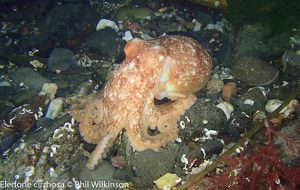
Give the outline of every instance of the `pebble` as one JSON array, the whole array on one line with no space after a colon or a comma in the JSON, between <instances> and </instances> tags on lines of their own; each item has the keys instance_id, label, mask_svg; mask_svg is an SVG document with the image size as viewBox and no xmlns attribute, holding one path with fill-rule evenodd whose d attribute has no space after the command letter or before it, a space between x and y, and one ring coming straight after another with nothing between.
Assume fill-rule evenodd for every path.
<instances>
[{"instance_id":1,"label":"pebble","mask_svg":"<svg viewBox=\"0 0 300 190\"><path fill-rule=\"evenodd\" d=\"M105 56L116 58L123 50L125 43L121 38L113 29L109 28L105 28L105 29L100 30L93 33L89 36L88 37L86 41L86 46L90 52L99 54L100 53L104 55Z\"/></svg>"},{"instance_id":2,"label":"pebble","mask_svg":"<svg viewBox=\"0 0 300 190\"><path fill-rule=\"evenodd\" d=\"M174 167L179 147L171 144L166 148L162 149L158 152L156 152L152 150L147 150L134 154L131 159L131 164L133 165L134 171L137 177L141 178L142 187L151 187L153 183L153 181L157 179L161 176L168 172L172 171L173 166Z\"/></svg>"},{"instance_id":3,"label":"pebble","mask_svg":"<svg viewBox=\"0 0 300 190\"><path fill-rule=\"evenodd\" d=\"M241 58L243 56L254 56L263 59L270 59L278 57L283 53L284 49L288 47L288 38L283 38L282 35L276 36L271 36L271 26L267 24L261 23L257 23L252 25L245 25L238 30L237 35L235 41L235 47L234 60Z\"/></svg>"},{"instance_id":4,"label":"pebble","mask_svg":"<svg viewBox=\"0 0 300 190\"><path fill-rule=\"evenodd\" d=\"M20 133L9 133L5 134L2 138L1 136L0 143L0 155L1 155L7 150L11 147L12 147L13 144L19 140L22 136Z\"/></svg>"},{"instance_id":5,"label":"pebble","mask_svg":"<svg viewBox=\"0 0 300 190\"><path fill-rule=\"evenodd\" d=\"M166 174L162 176L156 180L154 182L158 188L159 189L161 190L173 188L175 186L181 181L181 178L179 177L175 174L170 173L166 173Z\"/></svg>"},{"instance_id":6,"label":"pebble","mask_svg":"<svg viewBox=\"0 0 300 190\"><path fill-rule=\"evenodd\" d=\"M298 54L295 52L291 50L286 50L283 55L282 58L283 72L285 73L290 77L298 77L299 79L300 63L300 54Z\"/></svg>"},{"instance_id":7,"label":"pebble","mask_svg":"<svg viewBox=\"0 0 300 190\"><path fill-rule=\"evenodd\" d=\"M239 59L233 64L232 71L233 75L239 80L247 84L247 85L258 86L263 86L268 85L273 83L278 79L279 73L278 69L277 69L266 62L258 58L251 56L244 56Z\"/></svg>"},{"instance_id":8,"label":"pebble","mask_svg":"<svg viewBox=\"0 0 300 190\"><path fill-rule=\"evenodd\" d=\"M232 97L237 95L237 84L234 82L229 82L225 84L222 90L222 97L226 102L230 102L230 101Z\"/></svg>"},{"instance_id":9,"label":"pebble","mask_svg":"<svg viewBox=\"0 0 300 190\"><path fill-rule=\"evenodd\" d=\"M74 53L71 50L63 48L55 48L49 56L47 66L50 71L55 72L59 72L67 70L71 65L76 64L76 61Z\"/></svg>"},{"instance_id":10,"label":"pebble","mask_svg":"<svg viewBox=\"0 0 300 190\"><path fill-rule=\"evenodd\" d=\"M38 91L41 90L43 84L46 83L51 83L51 81L47 78L43 76L38 72L28 67L24 67L18 69L12 73L11 73L10 77L14 83L18 85L18 86L22 86L23 85L27 87Z\"/></svg>"}]
</instances>

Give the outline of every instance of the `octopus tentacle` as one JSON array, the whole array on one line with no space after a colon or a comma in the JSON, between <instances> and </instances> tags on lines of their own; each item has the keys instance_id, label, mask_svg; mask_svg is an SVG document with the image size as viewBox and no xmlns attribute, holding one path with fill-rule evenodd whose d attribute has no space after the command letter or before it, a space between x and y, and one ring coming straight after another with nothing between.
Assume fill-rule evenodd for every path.
<instances>
[{"instance_id":1,"label":"octopus tentacle","mask_svg":"<svg viewBox=\"0 0 300 190\"><path fill-rule=\"evenodd\" d=\"M163 105L157 106L149 102L152 97L148 98L148 104L145 105L140 122L141 127L133 127L132 130L128 131L129 141L130 139L131 144L136 150L141 151L147 149L151 149L157 151L162 147L173 141L177 139L178 130L177 123L181 115L185 113L186 110L194 104L196 100L196 96L192 94L188 94L183 98L177 100L170 104ZM158 134L150 134L149 131L156 131Z\"/></svg>"},{"instance_id":2,"label":"octopus tentacle","mask_svg":"<svg viewBox=\"0 0 300 190\"><path fill-rule=\"evenodd\" d=\"M113 146L113 143L116 138L121 130L119 131L116 130L113 132L108 133L101 138L97 144L96 148L94 150L91 154L86 165L90 170L93 170L98 163L102 161L102 159L107 151Z\"/></svg>"},{"instance_id":3,"label":"octopus tentacle","mask_svg":"<svg viewBox=\"0 0 300 190\"><path fill-rule=\"evenodd\" d=\"M81 134L85 141L90 142L88 143L96 144L102 136L101 133L103 133L101 129L101 124L103 117L103 101L101 97L101 93L99 98L99 95L93 95L88 97L88 98L81 100L78 104L74 105L72 109L71 114L74 118L76 120L80 122L79 129Z\"/></svg>"}]
</instances>

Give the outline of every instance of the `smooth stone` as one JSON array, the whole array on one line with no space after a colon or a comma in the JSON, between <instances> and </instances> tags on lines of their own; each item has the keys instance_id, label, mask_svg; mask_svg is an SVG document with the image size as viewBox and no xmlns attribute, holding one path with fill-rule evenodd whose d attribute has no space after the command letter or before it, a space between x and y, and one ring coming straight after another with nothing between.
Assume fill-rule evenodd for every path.
<instances>
[{"instance_id":1,"label":"smooth stone","mask_svg":"<svg viewBox=\"0 0 300 190\"><path fill-rule=\"evenodd\" d=\"M103 182L107 186L97 186L101 189L114 190L119 188L107 185L109 183L117 184L122 183L128 183L133 178L133 174L131 170L127 169L123 169L123 170L113 167L111 163L104 161L95 168L95 170L89 170L85 165L86 160L78 165L80 166L76 166L76 167L73 172L74 177L80 181L85 181L89 182L89 186L84 187L84 189L88 190L92 190L96 188L92 186L91 182Z\"/></svg>"},{"instance_id":2,"label":"smooth stone","mask_svg":"<svg viewBox=\"0 0 300 190\"><path fill-rule=\"evenodd\" d=\"M6 133L8 134L4 134L4 135L0 140L0 155L1 155L7 150L12 147L14 143L18 141L22 136L20 133Z\"/></svg>"},{"instance_id":3,"label":"smooth stone","mask_svg":"<svg viewBox=\"0 0 300 190\"><path fill-rule=\"evenodd\" d=\"M269 100L270 99L277 99L284 100L293 92L297 85L296 83L290 83L286 85L279 85L279 86L275 88L271 88L269 93L267 95Z\"/></svg>"},{"instance_id":4,"label":"smooth stone","mask_svg":"<svg viewBox=\"0 0 300 190\"><path fill-rule=\"evenodd\" d=\"M258 58L250 56L245 56L240 58L234 63L234 64L231 69L234 76L239 80L247 84L248 85L259 86L263 86L268 85L274 83L277 79L279 75L279 71L277 69L266 62Z\"/></svg>"},{"instance_id":5,"label":"smooth stone","mask_svg":"<svg viewBox=\"0 0 300 190\"><path fill-rule=\"evenodd\" d=\"M20 105L21 104L29 101L34 99L34 97L36 97L38 93L36 90L29 89L23 90L22 88L22 90L17 92L13 99L13 100L16 105Z\"/></svg>"},{"instance_id":6,"label":"smooth stone","mask_svg":"<svg viewBox=\"0 0 300 190\"><path fill-rule=\"evenodd\" d=\"M41 74L34 70L28 67L22 67L24 68L20 68L13 72L10 76L12 80L15 84L20 85L22 82L24 86L25 86L33 89L39 91L41 90L43 84L46 83L51 83L51 80L41 75Z\"/></svg>"},{"instance_id":7,"label":"smooth stone","mask_svg":"<svg viewBox=\"0 0 300 190\"><path fill-rule=\"evenodd\" d=\"M221 133L225 131L228 125L228 122L225 113L220 109L215 106L212 102L199 98L191 108L189 108L183 116L181 116L179 123L178 121L179 131L179 137L184 139L188 141L192 141L195 137L196 138L200 137L204 135L204 129L218 131L216 132ZM185 127L182 129L183 125Z\"/></svg>"},{"instance_id":8,"label":"smooth stone","mask_svg":"<svg viewBox=\"0 0 300 190\"><path fill-rule=\"evenodd\" d=\"M177 154L179 150L179 146L175 144L171 144L166 148L162 149L158 152L156 152L152 150L147 150L134 154L131 158L131 163L134 169L134 171L137 177L140 178L142 187L151 187L153 183L153 181L157 179L161 176L165 174L165 173L172 172L173 167L174 167L177 156Z\"/></svg>"},{"instance_id":9,"label":"smooth stone","mask_svg":"<svg viewBox=\"0 0 300 190\"><path fill-rule=\"evenodd\" d=\"M220 64L226 67L230 67L232 64L232 60L233 44L232 42L233 36L232 36L229 34L224 34L220 40L220 44L217 52L216 53L216 58L219 64Z\"/></svg>"},{"instance_id":10,"label":"smooth stone","mask_svg":"<svg viewBox=\"0 0 300 190\"><path fill-rule=\"evenodd\" d=\"M93 33L87 38L86 43L86 47L91 51L96 53L100 53L106 56L116 58L123 50L125 43L120 37L114 30L109 28L106 28L99 31L97 31Z\"/></svg>"},{"instance_id":11,"label":"smooth stone","mask_svg":"<svg viewBox=\"0 0 300 190\"><path fill-rule=\"evenodd\" d=\"M279 34L272 37L271 25L264 23L255 23L257 24L243 26L237 33L235 41L235 51L234 58L235 60L241 57L246 55L258 57L262 59L270 59L279 57L285 49L289 47L289 36L286 34Z\"/></svg>"},{"instance_id":12,"label":"smooth stone","mask_svg":"<svg viewBox=\"0 0 300 190\"><path fill-rule=\"evenodd\" d=\"M63 48L54 48L52 52L49 57L47 66L49 67L47 68L53 72L60 71L64 71L68 69L71 65L75 65L76 63L75 55L74 54L71 50Z\"/></svg>"},{"instance_id":13,"label":"smooth stone","mask_svg":"<svg viewBox=\"0 0 300 190\"><path fill-rule=\"evenodd\" d=\"M283 72L293 79L294 81L296 76L299 80L300 63L300 54L298 54L295 52L291 50L286 50L282 57Z\"/></svg>"},{"instance_id":14,"label":"smooth stone","mask_svg":"<svg viewBox=\"0 0 300 190\"><path fill-rule=\"evenodd\" d=\"M201 146L196 146L190 153L189 155L193 155L191 156L196 157L199 159L206 159L213 155L214 154L220 154L222 151L224 147L224 145L220 140L216 139L213 140L209 141L208 141L203 144L199 145ZM204 154L205 151L205 156Z\"/></svg>"}]
</instances>

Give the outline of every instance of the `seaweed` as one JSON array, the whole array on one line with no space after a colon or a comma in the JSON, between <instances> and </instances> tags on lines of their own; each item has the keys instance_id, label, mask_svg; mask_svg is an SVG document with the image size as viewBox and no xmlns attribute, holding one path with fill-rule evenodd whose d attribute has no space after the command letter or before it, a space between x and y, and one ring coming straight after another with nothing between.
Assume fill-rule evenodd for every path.
<instances>
[{"instance_id":1,"label":"seaweed","mask_svg":"<svg viewBox=\"0 0 300 190\"><path fill-rule=\"evenodd\" d=\"M199 190L199 184L206 189L250 189L279 189L282 184L291 188L291 189L300 189L300 167L290 167L281 161L279 157L279 149L272 142L272 136L277 135L283 137L288 145L294 151L299 151L300 144L296 137L280 132L276 131L277 126L269 122L271 119L279 116L279 112L295 97L300 94L300 85L298 85L296 89L287 97L283 104L274 111L268 115L266 120L257 124L239 140L215 161L201 172L191 177L191 179L182 185L176 188L178 190L193 189L196 185ZM238 156L231 156L236 154L236 149L242 147L256 134L263 129L265 129L267 144L263 145L258 145L252 154L242 154ZM224 172L218 175L217 174L213 175L213 171L218 167L225 163Z\"/></svg>"}]
</instances>

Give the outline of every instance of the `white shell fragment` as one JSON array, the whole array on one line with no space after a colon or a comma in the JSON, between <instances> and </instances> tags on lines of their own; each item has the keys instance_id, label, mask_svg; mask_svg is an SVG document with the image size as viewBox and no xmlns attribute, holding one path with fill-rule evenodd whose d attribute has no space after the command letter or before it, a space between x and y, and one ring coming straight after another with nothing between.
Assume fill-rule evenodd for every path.
<instances>
[{"instance_id":1,"label":"white shell fragment","mask_svg":"<svg viewBox=\"0 0 300 190\"><path fill-rule=\"evenodd\" d=\"M126 42L132 40L133 38L133 37L130 31L125 31L124 36L123 35L122 40L125 40Z\"/></svg>"},{"instance_id":2,"label":"white shell fragment","mask_svg":"<svg viewBox=\"0 0 300 190\"><path fill-rule=\"evenodd\" d=\"M195 24L194 25L193 31L197 32L195 31L200 31L202 26L202 24L195 19L194 19L191 21Z\"/></svg>"},{"instance_id":3,"label":"white shell fragment","mask_svg":"<svg viewBox=\"0 0 300 190\"><path fill-rule=\"evenodd\" d=\"M230 116L233 111L234 111L234 107L228 102L221 102L223 103L219 103L216 107L220 108L221 109L222 109L226 116L229 121L230 117Z\"/></svg>"},{"instance_id":4,"label":"white shell fragment","mask_svg":"<svg viewBox=\"0 0 300 190\"><path fill-rule=\"evenodd\" d=\"M276 99L272 99L268 101L265 106L265 110L270 113L276 110L283 102L283 101Z\"/></svg>"},{"instance_id":5,"label":"white shell fragment","mask_svg":"<svg viewBox=\"0 0 300 190\"><path fill-rule=\"evenodd\" d=\"M62 110L64 102L63 98L55 98L57 99L53 99L50 103L46 114L46 117L52 119L56 119L60 114Z\"/></svg>"},{"instance_id":6,"label":"white shell fragment","mask_svg":"<svg viewBox=\"0 0 300 190\"><path fill-rule=\"evenodd\" d=\"M158 188L159 189L161 190L168 189L175 187L181 180L182 179L175 174L169 173L167 173L155 181L154 182Z\"/></svg>"},{"instance_id":7,"label":"white shell fragment","mask_svg":"<svg viewBox=\"0 0 300 190\"><path fill-rule=\"evenodd\" d=\"M56 93L58 89L58 85L54 83L44 83L42 87L42 89L39 93L38 95L42 95L46 96L46 99L45 104L48 104L49 101L53 99L54 99Z\"/></svg>"},{"instance_id":8,"label":"white shell fragment","mask_svg":"<svg viewBox=\"0 0 300 190\"><path fill-rule=\"evenodd\" d=\"M244 104L252 106L254 105L255 101L251 99L247 99L242 103Z\"/></svg>"},{"instance_id":9,"label":"white shell fragment","mask_svg":"<svg viewBox=\"0 0 300 190\"><path fill-rule=\"evenodd\" d=\"M297 100L293 99L295 100L291 100L287 106L285 107L279 112L283 118L286 118L293 112L297 109L299 108L299 104ZM283 102L283 101L276 99L272 99L268 101L265 106L265 110L270 113L275 111Z\"/></svg>"},{"instance_id":10,"label":"white shell fragment","mask_svg":"<svg viewBox=\"0 0 300 190\"><path fill-rule=\"evenodd\" d=\"M106 28L111 28L115 30L117 33L119 30L119 28L116 23L110 20L106 19L101 19L98 23L96 27L96 31Z\"/></svg>"}]
</instances>

